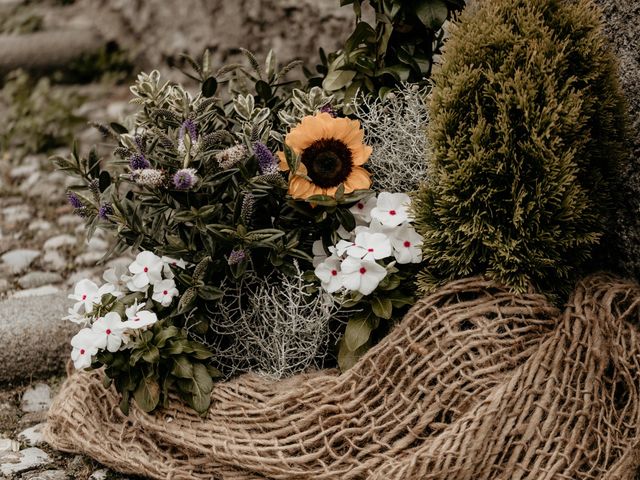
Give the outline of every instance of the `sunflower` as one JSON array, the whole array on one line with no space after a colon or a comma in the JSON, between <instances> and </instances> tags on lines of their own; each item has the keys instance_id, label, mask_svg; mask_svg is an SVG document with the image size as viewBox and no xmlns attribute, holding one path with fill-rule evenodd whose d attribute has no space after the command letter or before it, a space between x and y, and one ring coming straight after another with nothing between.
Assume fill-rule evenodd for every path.
<instances>
[{"instance_id":1,"label":"sunflower","mask_svg":"<svg viewBox=\"0 0 640 480\"><path fill-rule=\"evenodd\" d=\"M360 189L368 189L371 184L370 175L362 166L368 159L372 152L372 148L363 144L364 134L359 122L345 118L335 118L324 112L311 116L307 116L286 135L285 142L299 157L298 170L289 174L289 192L294 198L305 199L317 194L334 196L338 187L344 183L345 194ZM290 170L283 152L278 152L281 171Z\"/></svg>"}]
</instances>

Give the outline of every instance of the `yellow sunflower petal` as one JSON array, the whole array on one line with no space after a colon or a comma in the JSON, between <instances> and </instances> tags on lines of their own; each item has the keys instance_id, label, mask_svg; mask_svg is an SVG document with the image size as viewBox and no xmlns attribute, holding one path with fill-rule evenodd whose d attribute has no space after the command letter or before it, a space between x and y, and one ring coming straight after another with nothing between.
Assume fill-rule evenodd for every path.
<instances>
[{"instance_id":1,"label":"yellow sunflower petal","mask_svg":"<svg viewBox=\"0 0 640 480\"><path fill-rule=\"evenodd\" d=\"M373 150L371 146L361 145L356 149L352 149L353 160L353 164L357 166L361 165L367 162Z\"/></svg>"},{"instance_id":2,"label":"yellow sunflower petal","mask_svg":"<svg viewBox=\"0 0 640 480\"><path fill-rule=\"evenodd\" d=\"M367 189L371 186L370 174L364 168L360 167L354 167L350 174L344 183L345 183L345 192L350 193L354 191L354 190Z\"/></svg>"},{"instance_id":3,"label":"yellow sunflower petal","mask_svg":"<svg viewBox=\"0 0 640 480\"><path fill-rule=\"evenodd\" d=\"M317 187L309 181L302 177L297 175L293 175L290 180L289 185L289 192L293 198L306 199L314 193L309 193Z\"/></svg>"},{"instance_id":4,"label":"yellow sunflower petal","mask_svg":"<svg viewBox=\"0 0 640 480\"><path fill-rule=\"evenodd\" d=\"M304 117L299 125L293 128L287 135L284 142L297 153L299 153L317 140L327 137L330 130L332 117L326 113L322 113L317 115Z\"/></svg>"},{"instance_id":5,"label":"yellow sunflower petal","mask_svg":"<svg viewBox=\"0 0 640 480\"><path fill-rule=\"evenodd\" d=\"M285 157L285 155L283 151L279 151L278 153L277 151L277 156L279 159L279 167L280 171L288 171L289 167Z\"/></svg>"}]
</instances>

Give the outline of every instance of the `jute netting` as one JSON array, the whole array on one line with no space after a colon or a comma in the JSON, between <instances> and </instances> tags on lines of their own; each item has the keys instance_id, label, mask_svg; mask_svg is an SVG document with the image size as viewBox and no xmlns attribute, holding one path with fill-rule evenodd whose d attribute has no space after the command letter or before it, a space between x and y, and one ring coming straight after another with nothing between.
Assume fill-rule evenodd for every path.
<instances>
[{"instance_id":1,"label":"jute netting","mask_svg":"<svg viewBox=\"0 0 640 480\"><path fill-rule=\"evenodd\" d=\"M102 388L102 372L73 373L51 407L45 438L59 450L84 453L119 471L161 479L430 479L631 480L640 462L640 287L601 274L581 281L563 312L550 305L541 294L516 295L484 279L474 278L454 282L416 304L399 325L348 372L325 371L302 375L278 382L252 374L215 386L211 408L204 419L173 398L169 407L149 416L133 406L128 417L118 410L119 397L114 390Z\"/></svg>"}]
</instances>

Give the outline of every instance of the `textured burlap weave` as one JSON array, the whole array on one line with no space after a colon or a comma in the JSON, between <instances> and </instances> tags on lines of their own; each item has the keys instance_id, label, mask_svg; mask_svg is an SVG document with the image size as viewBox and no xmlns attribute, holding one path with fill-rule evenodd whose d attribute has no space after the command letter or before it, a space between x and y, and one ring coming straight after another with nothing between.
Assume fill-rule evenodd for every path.
<instances>
[{"instance_id":1,"label":"textured burlap weave","mask_svg":"<svg viewBox=\"0 0 640 480\"><path fill-rule=\"evenodd\" d=\"M335 372L319 372L276 382L251 374L217 386L209 413L203 420L174 398L169 408L149 416L133 406L128 417L120 414L116 392L102 388L101 372L75 373L67 380L51 408L45 437L57 449L85 453L116 470L161 479L341 479L552 480L629 480L634 478L640 447L640 287L599 274L581 281L563 313L536 294L516 295L479 278L454 282L419 302L382 343L370 351L354 368L339 377Z\"/></svg>"}]
</instances>

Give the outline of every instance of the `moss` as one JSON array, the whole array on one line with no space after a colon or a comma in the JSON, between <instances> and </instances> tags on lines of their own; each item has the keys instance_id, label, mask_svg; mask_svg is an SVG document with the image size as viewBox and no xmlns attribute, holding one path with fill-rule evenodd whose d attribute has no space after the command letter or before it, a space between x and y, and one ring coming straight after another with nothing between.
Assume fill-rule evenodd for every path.
<instances>
[{"instance_id":1,"label":"moss","mask_svg":"<svg viewBox=\"0 0 640 480\"><path fill-rule=\"evenodd\" d=\"M415 211L418 228L425 238L424 251L426 266L418 281L423 292L454 278L480 274L523 292L531 287L553 294L566 292L580 271L593 267L593 255L612 225L622 132L622 100L615 78L615 62L602 37L598 12L590 1L530 0L494 0L481 2L464 13L452 32L440 70L435 72L428 134L432 149L431 181L417 195Z\"/></svg>"}]
</instances>

